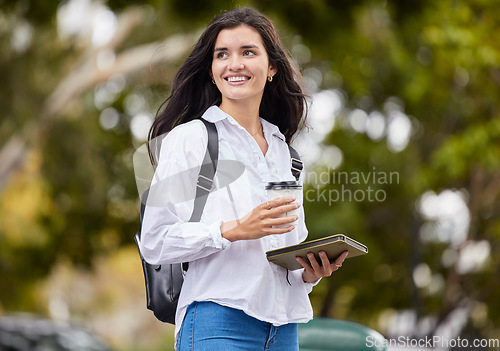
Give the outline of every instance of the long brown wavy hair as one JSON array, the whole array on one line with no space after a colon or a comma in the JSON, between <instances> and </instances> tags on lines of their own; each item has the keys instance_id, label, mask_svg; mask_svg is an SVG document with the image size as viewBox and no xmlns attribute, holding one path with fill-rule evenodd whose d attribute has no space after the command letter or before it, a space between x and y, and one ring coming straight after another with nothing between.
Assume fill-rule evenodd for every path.
<instances>
[{"instance_id":1,"label":"long brown wavy hair","mask_svg":"<svg viewBox=\"0 0 500 351\"><path fill-rule=\"evenodd\" d=\"M281 42L274 26L268 18L256 10L249 8L238 8L223 13L214 18L202 34L190 55L181 66L173 80L171 94L161 105L149 133L149 140L168 132L178 125L200 117L210 106L220 105L222 98L217 86L212 84L209 72L211 68L215 43L220 30L246 25L251 27L258 31L262 38L270 62L277 66L277 71L271 83L266 83L259 111L261 117L278 126L289 143L305 119L307 106L306 97L299 83L301 75L293 66L289 57Z\"/></svg>"}]
</instances>

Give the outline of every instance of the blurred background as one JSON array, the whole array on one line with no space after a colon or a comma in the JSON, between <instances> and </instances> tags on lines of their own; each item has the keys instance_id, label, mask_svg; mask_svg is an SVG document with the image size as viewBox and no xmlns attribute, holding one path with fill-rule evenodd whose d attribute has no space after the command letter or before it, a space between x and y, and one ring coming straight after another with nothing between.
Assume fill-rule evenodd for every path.
<instances>
[{"instance_id":1,"label":"blurred background","mask_svg":"<svg viewBox=\"0 0 500 351\"><path fill-rule=\"evenodd\" d=\"M166 0L72 0L58 1L0 0L0 319L19 315L47 319L84 329L115 350L173 350L173 327L157 321L146 307L141 265L133 239L139 224L139 204L132 160L135 150L143 144L158 107L168 95L173 76L203 28L217 13L238 6L251 6L270 16L303 75L311 103L308 126L294 142L306 162L305 211L311 239L335 233L345 233L369 246L370 254L350 260L330 279L323 279L311 294L315 315L354 321L377 330L389 338L435 336L470 339L500 339L500 272L499 268L500 220L500 2L493 0L288 0L284 1Z\"/></svg>"}]
</instances>

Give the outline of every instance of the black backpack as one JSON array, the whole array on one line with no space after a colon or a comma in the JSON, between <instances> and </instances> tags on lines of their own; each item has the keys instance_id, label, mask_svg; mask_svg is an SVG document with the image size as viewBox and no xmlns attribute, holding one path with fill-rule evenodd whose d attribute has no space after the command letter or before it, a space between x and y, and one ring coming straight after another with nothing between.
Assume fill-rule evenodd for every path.
<instances>
[{"instance_id":1,"label":"black backpack","mask_svg":"<svg viewBox=\"0 0 500 351\"><path fill-rule=\"evenodd\" d=\"M141 233L139 229L134 238L138 247L143 269L146 289L147 307L160 321L175 324L175 317L178 301L184 278L183 274L188 268L188 263L184 263L157 265L152 265L146 262L140 251L139 244ZM208 138L207 148L197 181L193 212L189 222L199 222L209 193L213 187L213 181L217 169L218 155L218 133L215 124L200 118L207 128ZM301 172L303 168L303 164L296 150L289 146L291 158L291 167L294 177L298 180ZM145 207L147 202L148 190L143 195L141 201L141 208L140 219L142 224Z\"/></svg>"}]
</instances>

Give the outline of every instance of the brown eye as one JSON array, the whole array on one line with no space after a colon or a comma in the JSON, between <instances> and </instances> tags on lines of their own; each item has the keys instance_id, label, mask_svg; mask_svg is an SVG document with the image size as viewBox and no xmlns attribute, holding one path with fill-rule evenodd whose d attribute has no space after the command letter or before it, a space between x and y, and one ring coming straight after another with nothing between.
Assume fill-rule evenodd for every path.
<instances>
[{"instance_id":1,"label":"brown eye","mask_svg":"<svg viewBox=\"0 0 500 351\"><path fill-rule=\"evenodd\" d=\"M216 58L219 59L223 59L227 57L227 53L225 52L219 52L218 54L217 52Z\"/></svg>"}]
</instances>

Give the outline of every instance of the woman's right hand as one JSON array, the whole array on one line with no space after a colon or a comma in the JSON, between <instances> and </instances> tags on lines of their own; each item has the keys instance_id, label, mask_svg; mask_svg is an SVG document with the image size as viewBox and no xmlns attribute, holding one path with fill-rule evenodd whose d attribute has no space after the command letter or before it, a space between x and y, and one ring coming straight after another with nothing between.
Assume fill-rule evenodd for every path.
<instances>
[{"instance_id":1,"label":"woman's right hand","mask_svg":"<svg viewBox=\"0 0 500 351\"><path fill-rule=\"evenodd\" d=\"M298 219L297 216L283 217L278 217L281 215L296 209L301 205L295 201L295 197L280 197L264 203L258 206L242 218L238 220L227 222L222 222L221 229L222 236L230 241L257 239L268 235L277 234L283 234L292 231L295 227L291 225L283 227L272 227L282 224L292 223Z\"/></svg>"}]
</instances>

